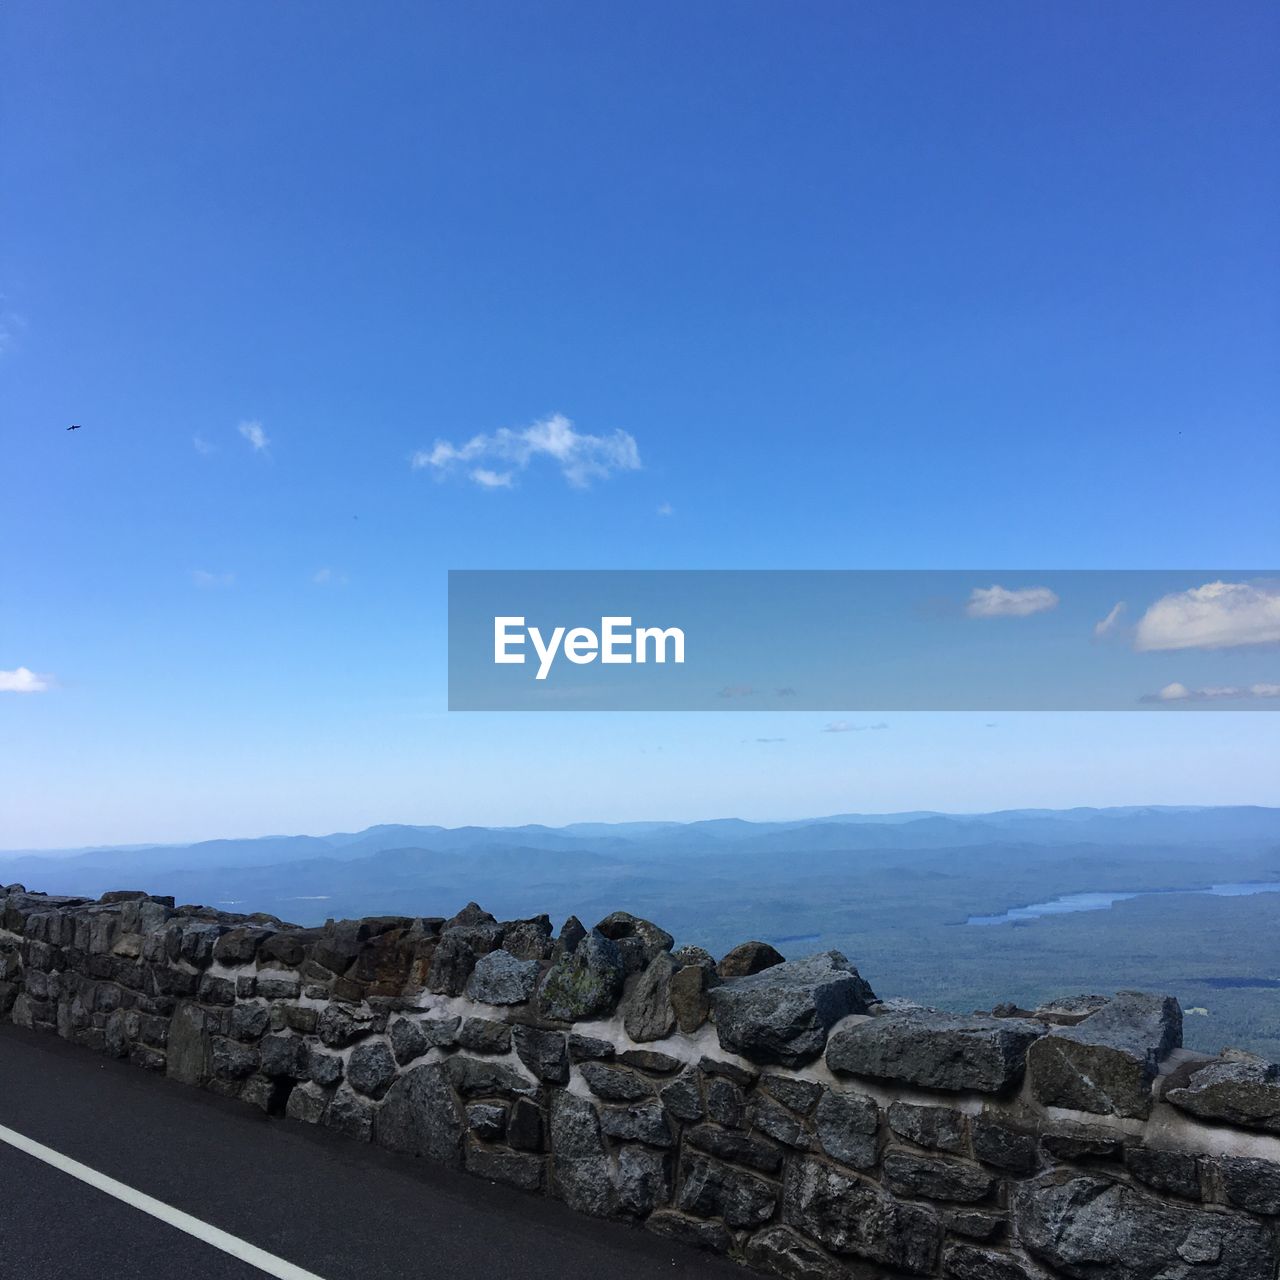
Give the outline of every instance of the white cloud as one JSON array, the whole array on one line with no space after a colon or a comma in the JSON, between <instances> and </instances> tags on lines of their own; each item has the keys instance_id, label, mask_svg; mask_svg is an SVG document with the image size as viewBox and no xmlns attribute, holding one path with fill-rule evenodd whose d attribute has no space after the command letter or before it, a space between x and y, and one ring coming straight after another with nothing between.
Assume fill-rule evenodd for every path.
<instances>
[{"instance_id":1,"label":"white cloud","mask_svg":"<svg viewBox=\"0 0 1280 1280\"><path fill-rule=\"evenodd\" d=\"M663 501L657 508L657 515L667 517L674 515L674 509L672 505L669 501Z\"/></svg>"},{"instance_id":2,"label":"white cloud","mask_svg":"<svg viewBox=\"0 0 1280 1280\"><path fill-rule=\"evenodd\" d=\"M196 433L192 438L192 444L197 453L207 456L215 452L216 448L213 444L208 441L200 434Z\"/></svg>"},{"instance_id":3,"label":"white cloud","mask_svg":"<svg viewBox=\"0 0 1280 1280\"><path fill-rule=\"evenodd\" d=\"M1016 589L1008 589L998 584L987 588L974 588L966 607L966 613L972 618L1024 617L1056 608L1060 601L1056 593L1045 587L1032 587Z\"/></svg>"},{"instance_id":4,"label":"white cloud","mask_svg":"<svg viewBox=\"0 0 1280 1280\"><path fill-rule=\"evenodd\" d=\"M1093 632L1095 638L1103 639L1113 634L1119 625L1120 619L1126 609L1126 603L1122 601L1116 604L1102 620L1095 624Z\"/></svg>"},{"instance_id":5,"label":"white cloud","mask_svg":"<svg viewBox=\"0 0 1280 1280\"><path fill-rule=\"evenodd\" d=\"M606 436L578 432L564 415L556 414L518 430L502 428L495 432L476 435L460 445L438 439L430 450L419 450L410 457L413 469L428 469L439 475L449 474L461 464L496 462L508 465L505 471L475 465L468 473L471 480L484 488L511 487L515 471L525 471L536 458L547 458L554 462L572 488L587 488L594 480L605 479L617 471L638 470L641 464L635 438L620 429Z\"/></svg>"},{"instance_id":6,"label":"white cloud","mask_svg":"<svg viewBox=\"0 0 1280 1280\"><path fill-rule=\"evenodd\" d=\"M50 676L36 674L24 666L11 670L0 670L0 692L23 693L38 693L47 691L53 687L53 680Z\"/></svg>"},{"instance_id":7,"label":"white cloud","mask_svg":"<svg viewBox=\"0 0 1280 1280\"><path fill-rule=\"evenodd\" d=\"M0 355L5 354L26 328L26 320L20 315L11 311L0 311Z\"/></svg>"},{"instance_id":8,"label":"white cloud","mask_svg":"<svg viewBox=\"0 0 1280 1280\"><path fill-rule=\"evenodd\" d=\"M349 579L345 572L327 567L322 567L312 575L312 582L319 586L347 586Z\"/></svg>"},{"instance_id":9,"label":"white cloud","mask_svg":"<svg viewBox=\"0 0 1280 1280\"><path fill-rule=\"evenodd\" d=\"M1137 625L1133 646L1140 651L1154 651L1188 649L1214 649L1280 642L1280 584L1273 582L1247 582L1231 583L1215 581L1184 592L1168 594L1150 606Z\"/></svg>"},{"instance_id":10,"label":"white cloud","mask_svg":"<svg viewBox=\"0 0 1280 1280\"><path fill-rule=\"evenodd\" d=\"M856 724L842 720L827 723L821 731L825 733L840 733L885 730L889 727L887 723L883 722L868 724Z\"/></svg>"},{"instance_id":11,"label":"white cloud","mask_svg":"<svg viewBox=\"0 0 1280 1280\"><path fill-rule=\"evenodd\" d=\"M269 448L270 442L261 422L256 420L249 420L240 423L237 429L239 433L250 445L254 452L265 452Z\"/></svg>"},{"instance_id":12,"label":"white cloud","mask_svg":"<svg viewBox=\"0 0 1280 1280\"><path fill-rule=\"evenodd\" d=\"M1251 698L1271 699L1280 697L1280 683L1256 683L1245 686L1223 686L1209 687L1193 690L1179 682L1173 682L1154 694L1147 695L1141 700L1148 702L1212 701Z\"/></svg>"},{"instance_id":13,"label":"white cloud","mask_svg":"<svg viewBox=\"0 0 1280 1280\"><path fill-rule=\"evenodd\" d=\"M198 586L202 588L212 589L229 587L235 584L235 573L227 572L212 572L202 569L191 570L192 581Z\"/></svg>"}]
</instances>

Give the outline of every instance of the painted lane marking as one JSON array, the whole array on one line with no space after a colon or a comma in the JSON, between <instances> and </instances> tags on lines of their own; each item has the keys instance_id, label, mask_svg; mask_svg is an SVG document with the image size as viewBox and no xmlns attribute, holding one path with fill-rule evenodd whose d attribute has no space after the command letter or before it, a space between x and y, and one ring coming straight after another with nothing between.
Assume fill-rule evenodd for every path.
<instances>
[{"instance_id":1,"label":"painted lane marking","mask_svg":"<svg viewBox=\"0 0 1280 1280\"><path fill-rule=\"evenodd\" d=\"M0 1140L15 1148L96 1189L280 1280L323 1280L319 1276L265 1251L243 1240L72 1159L7 1127L0 1125Z\"/></svg>"}]
</instances>

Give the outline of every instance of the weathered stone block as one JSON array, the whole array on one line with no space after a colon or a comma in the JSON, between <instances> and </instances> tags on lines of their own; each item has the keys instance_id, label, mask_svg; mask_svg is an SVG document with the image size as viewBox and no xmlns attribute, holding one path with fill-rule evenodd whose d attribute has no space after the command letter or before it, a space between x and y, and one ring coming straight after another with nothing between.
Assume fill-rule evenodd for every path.
<instances>
[{"instance_id":1,"label":"weathered stone block","mask_svg":"<svg viewBox=\"0 0 1280 1280\"><path fill-rule=\"evenodd\" d=\"M836 1073L899 1081L933 1089L1000 1094L1015 1087L1022 1077L1028 1047L1044 1034L1044 1026L1027 1020L958 1015L930 1010L915 1010L875 1017L835 1033L827 1048L826 1063Z\"/></svg>"},{"instance_id":2,"label":"weathered stone block","mask_svg":"<svg viewBox=\"0 0 1280 1280\"><path fill-rule=\"evenodd\" d=\"M1123 1117L1146 1118L1152 1107L1151 1086L1162 1058L1181 1043L1182 1013L1175 998L1125 991L1075 1026L1055 1028L1028 1051L1028 1067L1034 1097L1042 1104Z\"/></svg>"},{"instance_id":3,"label":"weathered stone block","mask_svg":"<svg viewBox=\"0 0 1280 1280\"><path fill-rule=\"evenodd\" d=\"M459 1167L461 1160L463 1126L461 1112L443 1064L424 1064L408 1070L391 1086L377 1111L374 1138L378 1144L394 1151L426 1157L451 1167Z\"/></svg>"},{"instance_id":4,"label":"weathered stone block","mask_svg":"<svg viewBox=\"0 0 1280 1280\"><path fill-rule=\"evenodd\" d=\"M555 1031L546 1031L523 1025L517 1025L513 1030L513 1040L516 1051L522 1063L539 1079L550 1083L564 1085L568 1080L571 1072L565 1034Z\"/></svg>"},{"instance_id":5,"label":"weathered stone block","mask_svg":"<svg viewBox=\"0 0 1280 1280\"><path fill-rule=\"evenodd\" d=\"M1186 1111L1203 1118L1271 1132L1280 1132L1280 1065L1240 1050L1229 1050L1217 1060L1192 1073L1186 1086L1167 1090L1165 1100Z\"/></svg>"},{"instance_id":6,"label":"weathered stone block","mask_svg":"<svg viewBox=\"0 0 1280 1280\"><path fill-rule=\"evenodd\" d=\"M617 944L595 929L579 942L572 952L563 952L544 976L536 999L541 1016L557 1021L570 1022L605 1016L613 1011L622 992L624 973L623 958Z\"/></svg>"},{"instance_id":7,"label":"weathered stone block","mask_svg":"<svg viewBox=\"0 0 1280 1280\"><path fill-rule=\"evenodd\" d=\"M864 1013L875 998L870 988L842 954L832 951L800 960L777 965L750 976L732 979L710 992L720 1046L756 1061L798 1067L821 1055L830 1026L848 1014Z\"/></svg>"},{"instance_id":8,"label":"weathered stone block","mask_svg":"<svg viewBox=\"0 0 1280 1280\"><path fill-rule=\"evenodd\" d=\"M642 1043L665 1038L675 1030L676 1016L672 1001L672 982L676 969L675 962L666 951L657 954L641 973L621 1005L626 1033L634 1041Z\"/></svg>"},{"instance_id":9,"label":"weathered stone block","mask_svg":"<svg viewBox=\"0 0 1280 1280\"><path fill-rule=\"evenodd\" d=\"M876 1163L878 1152L879 1109L875 1100L867 1096L830 1088L824 1094L815 1112L815 1127L818 1139L824 1151L838 1161L856 1169L868 1169Z\"/></svg>"},{"instance_id":10,"label":"weathered stone block","mask_svg":"<svg viewBox=\"0 0 1280 1280\"><path fill-rule=\"evenodd\" d=\"M887 1152L882 1165L885 1184L895 1193L903 1196L970 1203L984 1200L994 1188L994 1178L975 1164L948 1156L925 1156L899 1149Z\"/></svg>"},{"instance_id":11,"label":"weathered stone block","mask_svg":"<svg viewBox=\"0 0 1280 1280\"><path fill-rule=\"evenodd\" d=\"M681 1187L677 1202L678 1209L706 1218L719 1217L730 1227L755 1229L770 1221L778 1205L778 1186L754 1175L700 1155L686 1154L681 1163Z\"/></svg>"},{"instance_id":12,"label":"weathered stone block","mask_svg":"<svg viewBox=\"0 0 1280 1280\"><path fill-rule=\"evenodd\" d=\"M470 999L498 1006L518 1005L526 1001L532 996L536 984L539 968L537 960L517 958L504 948L480 956L465 984L465 993Z\"/></svg>"},{"instance_id":13,"label":"weathered stone block","mask_svg":"<svg viewBox=\"0 0 1280 1280\"><path fill-rule=\"evenodd\" d=\"M912 1104L899 1101L891 1105L888 1112L888 1123L896 1134L926 1148L953 1153L964 1153L968 1145L968 1121L963 1113L952 1108Z\"/></svg>"}]
</instances>

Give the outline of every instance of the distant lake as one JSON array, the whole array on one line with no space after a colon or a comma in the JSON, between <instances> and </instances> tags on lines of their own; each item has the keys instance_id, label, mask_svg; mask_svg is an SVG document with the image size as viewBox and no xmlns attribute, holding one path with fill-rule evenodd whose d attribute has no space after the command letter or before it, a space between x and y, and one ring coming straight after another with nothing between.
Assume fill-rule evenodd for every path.
<instances>
[{"instance_id":1,"label":"distant lake","mask_svg":"<svg viewBox=\"0 0 1280 1280\"><path fill-rule=\"evenodd\" d=\"M1280 892L1280 882L1243 882L1220 884L1201 889L1163 890L1135 892L1089 892L1065 895L1049 901L1013 908L1000 915L976 916L969 917L965 924L981 926L1015 923L1052 915L1107 909L1117 902L1147 896L1156 896L1169 893L1189 893L1216 896L1245 896L1270 892Z\"/></svg>"}]
</instances>

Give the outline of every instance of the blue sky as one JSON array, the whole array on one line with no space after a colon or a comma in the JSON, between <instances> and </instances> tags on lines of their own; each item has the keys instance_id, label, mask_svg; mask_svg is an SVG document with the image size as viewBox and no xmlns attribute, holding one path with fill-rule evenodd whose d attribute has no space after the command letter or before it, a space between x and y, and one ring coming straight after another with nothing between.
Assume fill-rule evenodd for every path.
<instances>
[{"instance_id":1,"label":"blue sky","mask_svg":"<svg viewBox=\"0 0 1280 1280\"><path fill-rule=\"evenodd\" d=\"M52 676L47 693L0 694L0 847L336 828L378 821L503 822L1079 803L1276 801L1277 719L1261 715L991 717L896 716L879 732L824 734L820 716L469 716L444 713L444 579L448 568L1145 568L1280 564L1278 315L1276 9L1260 4L706 4L103 5L8 5L0 16L0 536L0 667ZM523 433L559 413L599 445L495 450L495 432ZM481 435L483 455L412 465Z\"/></svg>"}]
</instances>

